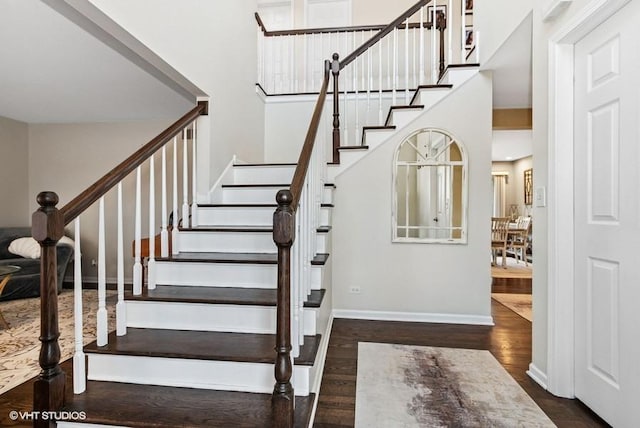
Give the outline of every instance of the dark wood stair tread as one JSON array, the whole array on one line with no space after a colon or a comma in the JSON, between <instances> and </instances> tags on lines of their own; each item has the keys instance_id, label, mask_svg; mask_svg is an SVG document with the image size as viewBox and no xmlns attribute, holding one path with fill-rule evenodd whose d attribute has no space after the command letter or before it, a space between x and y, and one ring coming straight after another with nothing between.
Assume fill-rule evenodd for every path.
<instances>
[{"instance_id":1,"label":"dark wood stair tread","mask_svg":"<svg viewBox=\"0 0 640 428\"><path fill-rule=\"evenodd\" d=\"M378 125L374 126L365 126L363 127L363 131L372 130L395 130L396 128L396 126Z\"/></svg>"},{"instance_id":2,"label":"dark wood stair tread","mask_svg":"<svg viewBox=\"0 0 640 428\"><path fill-rule=\"evenodd\" d=\"M311 264L314 265L325 265L329 258L330 254L326 253L320 253L315 255L314 259L312 259Z\"/></svg>"},{"instance_id":3,"label":"dark wood stair tread","mask_svg":"<svg viewBox=\"0 0 640 428\"><path fill-rule=\"evenodd\" d=\"M155 289L151 290L145 289L141 295L136 296L129 292L126 293L126 300L135 301L176 302L189 303L220 304L266 306L276 306L277 298L277 289L271 289L230 287L175 286L158 285ZM303 307L316 308L320 307L326 290L312 290L310 295Z\"/></svg>"},{"instance_id":4,"label":"dark wood stair tread","mask_svg":"<svg viewBox=\"0 0 640 428\"><path fill-rule=\"evenodd\" d=\"M200 208L217 208L215 207L225 208L277 208L277 203L269 204L242 203L215 203L205 204L199 203L198 206Z\"/></svg>"},{"instance_id":5,"label":"dark wood stair tread","mask_svg":"<svg viewBox=\"0 0 640 428\"><path fill-rule=\"evenodd\" d=\"M410 103L409 105L405 105L391 106L389 110L388 114L385 120L385 126L389 126L390 121L394 110L411 110L416 109L414 110L423 109L425 105L414 105ZM415 99L415 95L414 93L414 97ZM412 101L410 102L413 102L413 98Z\"/></svg>"},{"instance_id":6,"label":"dark wood stair tread","mask_svg":"<svg viewBox=\"0 0 640 428\"><path fill-rule=\"evenodd\" d=\"M248 163L246 164L235 164L232 166L237 167L262 167L281 166L295 166L298 164L296 163Z\"/></svg>"},{"instance_id":7,"label":"dark wood stair tread","mask_svg":"<svg viewBox=\"0 0 640 428\"><path fill-rule=\"evenodd\" d=\"M223 252L182 252L175 255L172 255L166 258L157 258L156 261L190 262L228 263L266 264L277 264L277 253L245 253Z\"/></svg>"},{"instance_id":8,"label":"dark wood stair tread","mask_svg":"<svg viewBox=\"0 0 640 428\"><path fill-rule=\"evenodd\" d=\"M117 336L115 331L109 334L107 345L99 347L95 341L85 346L84 351L89 354L102 354L170 358L257 363L274 363L276 355L275 350L275 334L261 334L178 330L138 328L128 328L125 336ZM304 344L300 349L300 356L294 360L295 364L309 366L314 364L321 336L305 336Z\"/></svg>"},{"instance_id":9,"label":"dark wood stair tread","mask_svg":"<svg viewBox=\"0 0 640 428\"><path fill-rule=\"evenodd\" d=\"M64 410L71 412L84 412L86 419L80 422L87 423L136 427L172 428L177 427L241 427L262 428L270 426L271 408L271 394L265 394L197 389L109 382L88 381L86 392L74 395L72 389L67 391ZM295 397L295 428L307 427L310 420L315 395L311 393L308 397Z\"/></svg>"},{"instance_id":10,"label":"dark wood stair tread","mask_svg":"<svg viewBox=\"0 0 640 428\"><path fill-rule=\"evenodd\" d=\"M338 150L368 150L369 148L369 146L365 145L360 145L356 146L342 146L338 147Z\"/></svg>"},{"instance_id":11,"label":"dark wood stair tread","mask_svg":"<svg viewBox=\"0 0 640 428\"><path fill-rule=\"evenodd\" d=\"M253 184L222 184L221 187L224 188L272 188L270 187L279 188L288 188L290 187L290 183L284 184L272 184L257 183Z\"/></svg>"},{"instance_id":12,"label":"dark wood stair tread","mask_svg":"<svg viewBox=\"0 0 640 428\"><path fill-rule=\"evenodd\" d=\"M226 232L233 233L231 232L263 233L272 233L274 227L270 226L256 226L234 225L228 226L199 226L188 228L184 228L180 227L178 230L188 232Z\"/></svg>"}]
</instances>

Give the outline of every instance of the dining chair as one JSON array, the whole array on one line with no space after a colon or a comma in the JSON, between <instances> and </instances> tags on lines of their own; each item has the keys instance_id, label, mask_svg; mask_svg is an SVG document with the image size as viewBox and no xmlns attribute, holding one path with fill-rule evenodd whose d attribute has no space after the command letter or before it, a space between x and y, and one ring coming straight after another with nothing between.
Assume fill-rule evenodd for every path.
<instances>
[{"instance_id":1,"label":"dining chair","mask_svg":"<svg viewBox=\"0 0 640 428\"><path fill-rule=\"evenodd\" d=\"M531 217L519 217L516 222L515 228L514 228L509 231L508 248L514 251L516 262L523 261L527 267L528 265L527 254L529 232L531 225Z\"/></svg>"},{"instance_id":2,"label":"dining chair","mask_svg":"<svg viewBox=\"0 0 640 428\"><path fill-rule=\"evenodd\" d=\"M506 257L509 227L509 217L491 217L491 241L492 265L497 265L497 254L500 250L502 259L502 266L506 269Z\"/></svg>"}]
</instances>

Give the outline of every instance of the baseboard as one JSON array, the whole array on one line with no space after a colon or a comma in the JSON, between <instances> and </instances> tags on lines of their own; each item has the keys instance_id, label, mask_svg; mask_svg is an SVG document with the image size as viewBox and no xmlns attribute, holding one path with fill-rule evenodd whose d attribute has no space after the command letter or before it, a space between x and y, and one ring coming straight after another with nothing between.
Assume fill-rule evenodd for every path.
<instances>
[{"instance_id":1,"label":"baseboard","mask_svg":"<svg viewBox=\"0 0 640 428\"><path fill-rule=\"evenodd\" d=\"M321 385L330 338L334 317L331 313L323 337L323 342L318 352L317 358L319 358L320 365L310 392L316 394L313 405L308 428L312 428L314 421L317 408Z\"/></svg>"},{"instance_id":2,"label":"baseboard","mask_svg":"<svg viewBox=\"0 0 640 428\"><path fill-rule=\"evenodd\" d=\"M491 316L451 314L431 313L399 312L385 311L373 311L333 309L333 318L343 318L372 320L393 321L416 322L438 323L457 324L486 325L491 326L495 325Z\"/></svg>"},{"instance_id":3,"label":"baseboard","mask_svg":"<svg viewBox=\"0 0 640 428\"><path fill-rule=\"evenodd\" d=\"M529 369L525 373L544 389L547 390L547 375L542 371L534 364L530 362Z\"/></svg>"}]
</instances>

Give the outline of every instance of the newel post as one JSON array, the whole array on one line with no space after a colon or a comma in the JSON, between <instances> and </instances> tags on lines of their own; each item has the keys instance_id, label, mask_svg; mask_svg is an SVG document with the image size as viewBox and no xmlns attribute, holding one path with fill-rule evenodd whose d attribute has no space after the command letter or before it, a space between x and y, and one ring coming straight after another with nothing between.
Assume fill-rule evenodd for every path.
<instances>
[{"instance_id":1,"label":"newel post","mask_svg":"<svg viewBox=\"0 0 640 428\"><path fill-rule=\"evenodd\" d=\"M331 72L333 76L334 87L333 92L333 163L340 164L340 153L338 149L340 146L340 131L339 108L339 75L340 71L339 54L335 52L332 57L333 59L331 66Z\"/></svg>"},{"instance_id":2,"label":"newel post","mask_svg":"<svg viewBox=\"0 0 640 428\"><path fill-rule=\"evenodd\" d=\"M294 391L290 380L292 375L291 344L291 303L290 299L291 261L290 252L295 236L295 214L291 206L293 199L292 193L288 189L278 191L276 198L278 205L273 217L273 238L278 248L277 318L276 339L275 384L272 399L272 419L273 427L282 428L294 428Z\"/></svg>"},{"instance_id":3,"label":"newel post","mask_svg":"<svg viewBox=\"0 0 640 428\"><path fill-rule=\"evenodd\" d=\"M438 78L441 79L445 71L445 32L447 24L446 17L445 13L439 11L436 15L436 28L439 32L439 71Z\"/></svg>"},{"instance_id":4,"label":"newel post","mask_svg":"<svg viewBox=\"0 0 640 428\"><path fill-rule=\"evenodd\" d=\"M58 342L59 334L58 315L56 243L64 235L64 221L63 216L56 206L59 200L57 195L53 192L41 192L37 197L37 201L40 207L32 216L32 237L39 242L41 247L40 295L41 306L40 310L41 326L39 339L42 343L39 357L39 363L42 370L34 384L34 410L42 412L60 410L64 404L65 388L65 373L61 370L59 363L61 354ZM33 427L54 427L55 423L44 418L35 418Z\"/></svg>"}]
</instances>

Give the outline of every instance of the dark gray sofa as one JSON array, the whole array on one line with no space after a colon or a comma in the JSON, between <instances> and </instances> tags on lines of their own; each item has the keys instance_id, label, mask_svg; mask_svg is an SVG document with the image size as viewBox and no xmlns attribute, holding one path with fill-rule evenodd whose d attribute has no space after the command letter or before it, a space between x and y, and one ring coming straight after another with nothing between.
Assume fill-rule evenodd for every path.
<instances>
[{"instance_id":1,"label":"dark gray sofa","mask_svg":"<svg viewBox=\"0 0 640 428\"><path fill-rule=\"evenodd\" d=\"M0 265L13 265L21 267L20 271L13 275L5 287L0 297L0 301L39 296L40 292L40 259L32 259L24 258L9 252L8 248L12 241L18 238L31 236L31 228L27 227L18 227L4 228L0 227ZM65 273L73 254L73 247L69 245L59 244L57 248L58 293L62 290L62 286Z\"/></svg>"}]
</instances>

